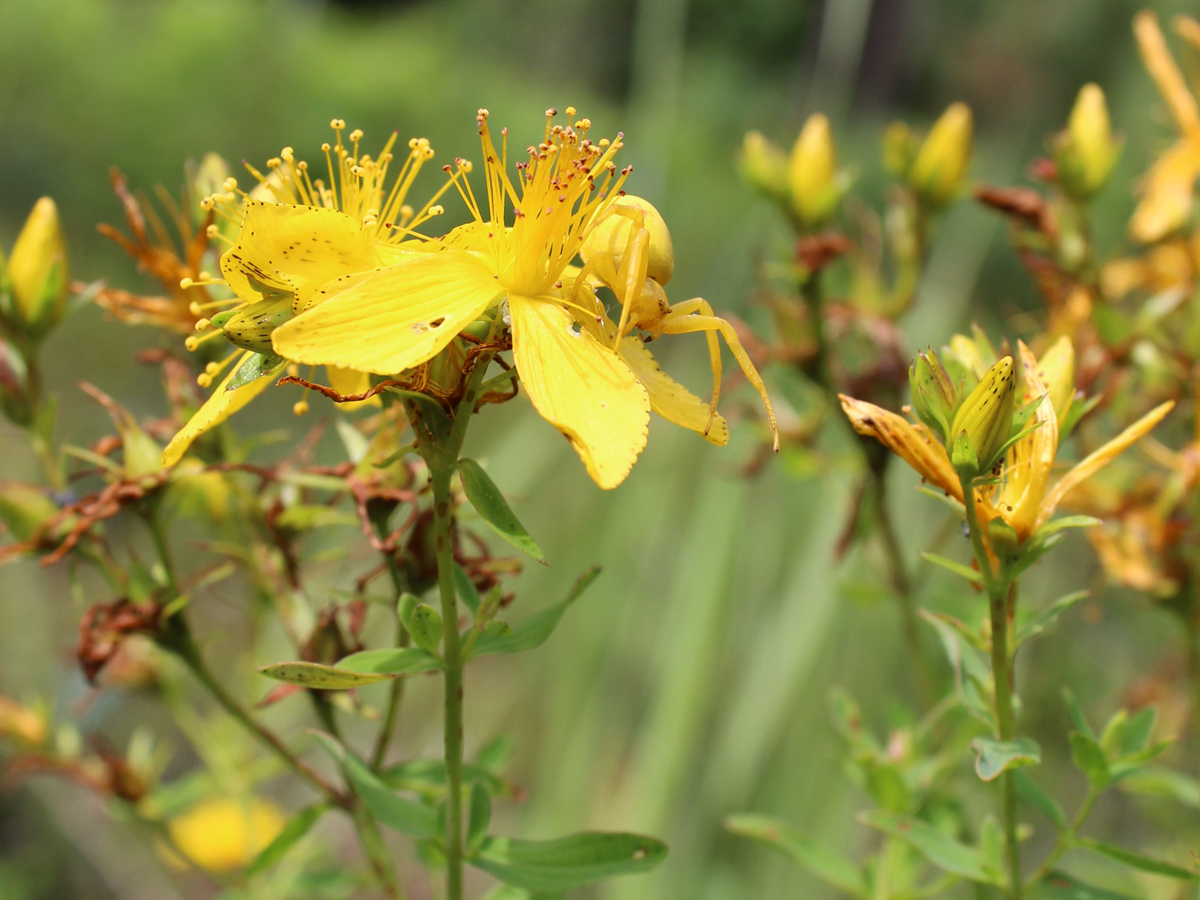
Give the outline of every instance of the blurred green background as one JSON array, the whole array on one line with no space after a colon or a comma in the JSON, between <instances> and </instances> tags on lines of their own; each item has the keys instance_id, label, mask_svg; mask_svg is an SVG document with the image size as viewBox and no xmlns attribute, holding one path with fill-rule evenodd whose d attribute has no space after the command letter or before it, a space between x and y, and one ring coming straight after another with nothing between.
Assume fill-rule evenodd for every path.
<instances>
[{"instance_id":1,"label":"blurred green background","mask_svg":"<svg viewBox=\"0 0 1200 900\"><path fill-rule=\"evenodd\" d=\"M474 111L482 105L522 143L540 137L545 107L573 105L594 121L594 135L625 131L632 190L656 203L671 226L677 255L674 299L700 295L768 332L766 313L749 305L757 259L786 249L786 226L739 182L732 162L743 132L754 127L787 147L807 114L822 109L834 120L841 158L858 172L858 193L875 204L884 190L877 138L894 117L924 128L952 100L966 100L977 117L976 181L1013 184L1067 114L1079 85L1096 80L1107 92L1115 126L1129 139L1113 184L1126 186L1171 136L1128 29L1139 3L1122 0L507 0L336 3L313 0L1 0L0 5L0 247L8 247L37 196L54 195L68 229L74 277L156 293L94 226L121 220L106 171L117 164L137 187L181 184L184 161L210 150L258 164L287 144L312 159L334 115L365 131L371 149L392 131L429 137L441 161L478 155ZM761 438L752 393L727 397L736 437L723 451L659 421L629 481L611 494L596 489L566 444L522 401L486 412L467 452L484 460L552 561L521 576L518 609L535 610L557 598L585 565L602 563L604 575L539 653L480 662L467 673L467 752L503 731L518 740L513 773L529 796L496 812L506 833L538 838L590 826L645 830L669 841L672 855L655 875L611 884L597 895L625 900L832 896L786 861L721 831L722 816L746 809L779 814L851 852L872 840L852 819L863 798L839 775L838 747L824 709L830 685L846 684L879 730L896 720L911 690L896 614L873 550L833 558L857 464L850 444L833 428L825 470L774 461L753 479L739 473ZM10 898L171 898L182 896L128 827L111 823L83 790L41 780L0 796L0 896ZM57 710L122 746L135 724L155 721L157 706L137 696L90 697L70 657L79 613L64 573L23 562L0 569L0 694L52 697ZM977 318L994 335L1028 333L1037 303L995 217L965 201L950 211L907 328L912 347L939 342ZM1071 682L1095 716L1110 714L1130 681L1179 644L1169 620L1136 595L1110 590L1022 661L1021 679ZM90 308L68 320L46 347L50 387L61 398L61 439L85 445L109 428L104 413L75 387L86 378L143 416L166 412L156 377L132 356L167 339L151 329L127 327ZM909 561L943 523L938 506L911 491L915 477L896 466L892 497ZM417 683L402 719L402 751L436 756L440 732L437 684ZM274 660L235 655L245 648L236 594L214 598L201 626L242 671ZM1035 573L1026 596L1099 583L1094 560L1076 537L1054 570ZM1024 699L1030 726L1061 763L1066 730L1057 693L1028 688ZM1100 808L1098 822L1134 840L1161 812L1118 797ZM242 429L310 426L290 419L291 394L277 391L242 416ZM664 365L703 390L706 360L701 339L674 341ZM1117 243L1133 198L1114 188L1097 203L1100 246ZM0 426L0 478L34 477L22 435ZM948 579L929 578L928 602L971 604ZM322 568L317 579L334 585L367 565L361 547L349 564ZM1179 850L1200 824L1193 815L1168 820ZM239 688L255 699L268 687L250 673ZM1164 16L1189 4L1153 3Z\"/></svg>"}]
</instances>

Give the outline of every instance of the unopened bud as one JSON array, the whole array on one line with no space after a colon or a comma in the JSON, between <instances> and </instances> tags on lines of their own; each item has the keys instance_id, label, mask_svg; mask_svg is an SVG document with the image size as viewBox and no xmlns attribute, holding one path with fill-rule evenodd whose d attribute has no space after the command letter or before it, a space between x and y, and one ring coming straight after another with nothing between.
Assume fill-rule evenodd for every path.
<instances>
[{"instance_id":1,"label":"unopened bud","mask_svg":"<svg viewBox=\"0 0 1200 900\"><path fill-rule=\"evenodd\" d=\"M189 196L191 203L191 216L197 227L207 221L210 211L202 206L204 198L224 192L224 182L231 174L231 170L227 162L218 153L211 152L204 154L198 165L189 164L188 179ZM217 218L218 230L226 230L221 228L222 220Z\"/></svg>"},{"instance_id":2,"label":"unopened bud","mask_svg":"<svg viewBox=\"0 0 1200 900\"><path fill-rule=\"evenodd\" d=\"M1095 194L1104 186L1119 154L1121 143L1113 138L1104 92L1096 84L1088 84L1081 89L1069 118L1067 129L1054 140L1057 181L1067 193L1079 199L1085 199Z\"/></svg>"},{"instance_id":3,"label":"unopened bud","mask_svg":"<svg viewBox=\"0 0 1200 900\"><path fill-rule=\"evenodd\" d=\"M34 206L12 249L0 289L0 313L14 329L29 337L40 338L59 321L64 311L70 283L65 242L54 201L44 196Z\"/></svg>"},{"instance_id":4,"label":"unopened bud","mask_svg":"<svg viewBox=\"0 0 1200 900\"><path fill-rule=\"evenodd\" d=\"M782 150L757 131L750 131L745 136L738 157L738 168L742 177L750 186L771 198L778 200L786 199L788 193L787 178L787 159Z\"/></svg>"},{"instance_id":5,"label":"unopened bud","mask_svg":"<svg viewBox=\"0 0 1200 900\"><path fill-rule=\"evenodd\" d=\"M809 117L794 145L787 164L787 181L792 209L803 225L809 228L820 226L835 212L842 196L837 177L837 156L829 120L825 115L818 113Z\"/></svg>"},{"instance_id":6,"label":"unopened bud","mask_svg":"<svg viewBox=\"0 0 1200 900\"><path fill-rule=\"evenodd\" d=\"M970 468L960 456L964 439L975 458L977 472L986 472L994 466L1001 449L1009 439L1015 405L1016 383L1012 356L1006 356L989 369L980 382L961 404L950 427L953 438L952 460L957 468Z\"/></svg>"},{"instance_id":7,"label":"unopened bud","mask_svg":"<svg viewBox=\"0 0 1200 900\"><path fill-rule=\"evenodd\" d=\"M951 434L951 424L958 405L958 391L949 374L935 353L930 350L924 353L918 353L910 365L909 376L913 410L921 421L938 434L944 442L948 442Z\"/></svg>"},{"instance_id":8,"label":"unopened bud","mask_svg":"<svg viewBox=\"0 0 1200 900\"><path fill-rule=\"evenodd\" d=\"M885 130L882 143L884 166L894 176L901 179L907 179L917 153L916 139L911 130L904 122L897 121L890 124Z\"/></svg>"},{"instance_id":9,"label":"unopened bud","mask_svg":"<svg viewBox=\"0 0 1200 900\"><path fill-rule=\"evenodd\" d=\"M649 233L647 276L660 284L666 284L673 275L674 263L673 246L669 230L662 216L649 201L633 195L625 195L615 202L607 214L588 234L580 249L580 256L586 261L597 252L606 251L611 255L615 265L619 266L623 255L628 247L630 232L636 225L640 216L641 224ZM627 215L622 209L634 211L634 216Z\"/></svg>"},{"instance_id":10,"label":"unopened bud","mask_svg":"<svg viewBox=\"0 0 1200 900\"><path fill-rule=\"evenodd\" d=\"M258 301L235 312L221 327L222 332L229 341L236 346L256 352L267 354L273 353L271 335L275 329L294 317L292 301L290 297Z\"/></svg>"},{"instance_id":11,"label":"unopened bud","mask_svg":"<svg viewBox=\"0 0 1200 900\"><path fill-rule=\"evenodd\" d=\"M933 210L942 208L956 197L960 189L971 158L972 132L972 113L964 103L955 103L948 108L936 122L918 152L909 173L909 183L923 204Z\"/></svg>"}]
</instances>

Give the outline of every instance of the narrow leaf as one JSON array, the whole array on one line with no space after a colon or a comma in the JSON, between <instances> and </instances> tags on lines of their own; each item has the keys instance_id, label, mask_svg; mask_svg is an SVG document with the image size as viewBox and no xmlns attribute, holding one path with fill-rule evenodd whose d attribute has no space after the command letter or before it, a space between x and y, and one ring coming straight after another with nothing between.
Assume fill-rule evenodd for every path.
<instances>
[{"instance_id":1,"label":"narrow leaf","mask_svg":"<svg viewBox=\"0 0 1200 900\"><path fill-rule=\"evenodd\" d=\"M1094 739L1096 735L1086 717L1079 702L1070 689L1064 686L1062 690L1063 696L1076 729L1086 735Z\"/></svg>"},{"instance_id":2,"label":"narrow leaf","mask_svg":"<svg viewBox=\"0 0 1200 900\"><path fill-rule=\"evenodd\" d=\"M980 850L962 843L943 833L924 821L894 813L871 810L860 814L859 819L864 824L878 829L911 845L932 863L945 871L973 881L999 885L1004 883L1003 875L989 866Z\"/></svg>"},{"instance_id":3,"label":"narrow leaf","mask_svg":"<svg viewBox=\"0 0 1200 900\"><path fill-rule=\"evenodd\" d=\"M291 848L305 836L315 823L331 806L327 803L319 803L304 809L292 816L279 833L254 859L249 866L246 873L247 877L252 877L272 868L281 861Z\"/></svg>"},{"instance_id":4,"label":"narrow leaf","mask_svg":"<svg viewBox=\"0 0 1200 900\"><path fill-rule=\"evenodd\" d=\"M651 871L667 856L667 845L655 839L634 834L586 832L548 841L533 841L494 837L484 840L478 853L470 858L470 863L508 884L534 892L561 891L580 887L609 877Z\"/></svg>"},{"instance_id":5,"label":"narrow leaf","mask_svg":"<svg viewBox=\"0 0 1200 900\"><path fill-rule=\"evenodd\" d=\"M1061 830L1066 828L1068 824L1068 819L1065 811L1059 802L1055 799L1030 776L1026 772L1016 771L1014 777L1018 795L1029 804L1043 813Z\"/></svg>"},{"instance_id":6,"label":"narrow leaf","mask_svg":"<svg viewBox=\"0 0 1200 900\"><path fill-rule=\"evenodd\" d=\"M407 648L386 648L363 651L347 656L340 660L334 668L339 671L367 674L394 675L412 675L441 669L442 661L432 654L420 648L409 647Z\"/></svg>"},{"instance_id":7,"label":"narrow leaf","mask_svg":"<svg viewBox=\"0 0 1200 900\"><path fill-rule=\"evenodd\" d=\"M725 819L725 828L732 833L776 847L813 875L842 892L865 900L869 895L862 868L832 849L822 846L803 836L797 828L781 820L753 814L738 814Z\"/></svg>"},{"instance_id":8,"label":"narrow leaf","mask_svg":"<svg viewBox=\"0 0 1200 900\"><path fill-rule=\"evenodd\" d=\"M1194 871L1123 848L1088 838L1077 838L1077 844L1097 852L1128 866L1142 871L1182 880L1196 880L1200 875Z\"/></svg>"},{"instance_id":9,"label":"narrow leaf","mask_svg":"<svg viewBox=\"0 0 1200 900\"><path fill-rule=\"evenodd\" d=\"M273 375L282 370L286 364L286 360L279 356L254 353L243 361L225 388L226 392L236 390L256 380L265 375Z\"/></svg>"},{"instance_id":10,"label":"narrow leaf","mask_svg":"<svg viewBox=\"0 0 1200 900\"><path fill-rule=\"evenodd\" d=\"M576 581L563 601L541 612L505 633L500 634L482 633L473 647L471 657L500 653L515 653L533 649L545 642L554 630L566 610L587 588L598 575L600 567L592 567L583 573Z\"/></svg>"},{"instance_id":11,"label":"narrow leaf","mask_svg":"<svg viewBox=\"0 0 1200 900\"><path fill-rule=\"evenodd\" d=\"M327 690L348 690L388 680L394 676L386 674L364 673L342 670L334 667L301 661L269 665L257 669L261 674L276 680L312 689Z\"/></svg>"},{"instance_id":12,"label":"narrow leaf","mask_svg":"<svg viewBox=\"0 0 1200 900\"><path fill-rule=\"evenodd\" d=\"M488 791L483 784L476 782L472 788L470 801L466 847L468 854L476 852L480 847L487 835L487 830L491 817L491 799Z\"/></svg>"},{"instance_id":13,"label":"narrow leaf","mask_svg":"<svg viewBox=\"0 0 1200 900\"><path fill-rule=\"evenodd\" d=\"M476 588L461 566L454 564L454 578L456 590L459 599L466 605L473 615L477 614L480 603L480 597Z\"/></svg>"},{"instance_id":14,"label":"narrow leaf","mask_svg":"<svg viewBox=\"0 0 1200 900\"><path fill-rule=\"evenodd\" d=\"M408 630L417 646L432 655L437 653L441 644L443 633L443 627L441 616L429 605L422 603L416 605L413 609L407 623Z\"/></svg>"},{"instance_id":15,"label":"narrow leaf","mask_svg":"<svg viewBox=\"0 0 1200 900\"><path fill-rule=\"evenodd\" d=\"M1094 887L1081 882L1062 872L1055 871L1048 874L1031 896L1031 900L1134 900L1129 896Z\"/></svg>"},{"instance_id":16,"label":"narrow leaf","mask_svg":"<svg viewBox=\"0 0 1200 900\"><path fill-rule=\"evenodd\" d=\"M1108 763L1103 750L1095 739L1086 734L1077 731L1070 734L1070 740L1073 761L1076 767L1085 774L1091 784L1098 789L1102 789L1108 785L1110 778Z\"/></svg>"},{"instance_id":17,"label":"narrow leaf","mask_svg":"<svg viewBox=\"0 0 1200 900\"><path fill-rule=\"evenodd\" d=\"M1089 596L1090 592L1086 590L1082 590L1065 595L1054 602L1048 607L1017 628L1016 643L1018 647L1031 638L1041 634L1054 625L1060 616L1073 606Z\"/></svg>"},{"instance_id":18,"label":"narrow leaf","mask_svg":"<svg viewBox=\"0 0 1200 900\"><path fill-rule=\"evenodd\" d=\"M978 755L975 766L976 773L985 782L991 781L1007 770L1040 763L1040 749L1033 739L1026 737L1011 741L1001 741L985 737L978 737L972 741L971 745Z\"/></svg>"},{"instance_id":19,"label":"narrow leaf","mask_svg":"<svg viewBox=\"0 0 1200 900\"><path fill-rule=\"evenodd\" d=\"M468 458L459 459L458 466L464 491L468 499L484 521L501 537L539 562L546 564L544 555L536 543L516 517L500 490L477 462Z\"/></svg>"},{"instance_id":20,"label":"narrow leaf","mask_svg":"<svg viewBox=\"0 0 1200 900\"><path fill-rule=\"evenodd\" d=\"M1126 792L1150 796L1167 797L1192 808L1200 808L1200 782L1195 778L1164 767L1149 766L1129 775L1121 781L1120 788Z\"/></svg>"},{"instance_id":21,"label":"narrow leaf","mask_svg":"<svg viewBox=\"0 0 1200 900\"><path fill-rule=\"evenodd\" d=\"M974 584L983 585L983 578L980 572L970 567L934 553L922 551L919 555L929 562L961 576Z\"/></svg>"},{"instance_id":22,"label":"narrow leaf","mask_svg":"<svg viewBox=\"0 0 1200 900\"><path fill-rule=\"evenodd\" d=\"M384 782L353 754L349 752L331 736L320 732L314 732L315 739L342 768L371 815L381 823L414 838L434 838L440 833L440 823L433 809L396 795Z\"/></svg>"}]
</instances>

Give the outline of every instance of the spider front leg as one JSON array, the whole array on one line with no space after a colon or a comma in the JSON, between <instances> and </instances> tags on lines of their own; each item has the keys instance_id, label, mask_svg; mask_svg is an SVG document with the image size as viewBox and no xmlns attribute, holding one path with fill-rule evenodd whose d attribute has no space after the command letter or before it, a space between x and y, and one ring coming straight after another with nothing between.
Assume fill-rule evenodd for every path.
<instances>
[{"instance_id":1,"label":"spider front leg","mask_svg":"<svg viewBox=\"0 0 1200 900\"><path fill-rule=\"evenodd\" d=\"M723 336L744 374L758 392L768 416L769 424L774 436L774 450L779 451L779 434L777 422L764 382L742 344L734 328L726 321L716 316L708 303L702 299L697 298L672 306L656 331L662 333L678 334L704 332L708 338L716 383L719 387L720 375L719 347L716 334ZM713 405L715 411L717 389L715 388Z\"/></svg>"}]
</instances>

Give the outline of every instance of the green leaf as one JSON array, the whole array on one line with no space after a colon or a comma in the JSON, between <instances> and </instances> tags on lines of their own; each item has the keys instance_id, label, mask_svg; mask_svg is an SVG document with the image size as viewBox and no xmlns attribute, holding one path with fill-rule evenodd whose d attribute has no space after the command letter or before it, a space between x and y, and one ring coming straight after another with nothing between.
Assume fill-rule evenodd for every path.
<instances>
[{"instance_id":1,"label":"green leaf","mask_svg":"<svg viewBox=\"0 0 1200 900\"><path fill-rule=\"evenodd\" d=\"M953 671L958 694L966 710L978 720L991 726L993 718L992 710L984 697L983 686L988 682L989 670L980 654L970 643L965 643L955 628L937 616L922 609L918 614L936 630Z\"/></svg>"},{"instance_id":2,"label":"green leaf","mask_svg":"<svg viewBox=\"0 0 1200 900\"><path fill-rule=\"evenodd\" d=\"M1127 895L1119 894L1085 884L1060 871L1054 871L1045 877L1031 896L1031 900L1134 900Z\"/></svg>"},{"instance_id":3,"label":"green leaf","mask_svg":"<svg viewBox=\"0 0 1200 900\"><path fill-rule=\"evenodd\" d=\"M461 566L454 564L454 578L457 595L474 615L479 611L480 599L477 589Z\"/></svg>"},{"instance_id":4,"label":"green leaf","mask_svg":"<svg viewBox=\"0 0 1200 900\"><path fill-rule=\"evenodd\" d=\"M1068 594L1056 600L1047 608L1018 627L1016 635L1016 646L1018 647L1031 638L1041 634L1054 625L1060 616L1073 606L1089 596L1090 592L1086 590L1082 590Z\"/></svg>"},{"instance_id":5,"label":"green leaf","mask_svg":"<svg viewBox=\"0 0 1200 900\"><path fill-rule=\"evenodd\" d=\"M1200 780L1165 767L1151 766L1130 774L1121 781L1121 789L1127 792L1143 795L1169 798L1192 808L1200 808Z\"/></svg>"},{"instance_id":6,"label":"green leaf","mask_svg":"<svg viewBox=\"0 0 1200 900\"><path fill-rule=\"evenodd\" d=\"M438 670L443 666L440 659L427 651L419 648L409 647L407 648L385 648L363 651L341 658L334 668L339 671L355 673L389 675L413 675Z\"/></svg>"},{"instance_id":7,"label":"green leaf","mask_svg":"<svg viewBox=\"0 0 1200 900\"><path fill-rule=\"evenodd\" d=\"M468 458L461 458L458 463L458 468L466 496L483 520L501 537L542 564L547 564L544 555L537 544L521 524L496 485L477 462Z\"/></svg>"},{"instance_id":8,"label":"green leaf","mask_svg":"<svg viewBox=\"0 0 1200 900\"><path fill-rule=\"evenodd\" d=\"M579 887L610 877L651 871L667 856L667 845L653 838L623 833L584 832L549 841L533 841L493 837L485 840L477 853L469 859L470 863L508 884L534 892L562 891Z\"/></svg>"},{"instance_id":9,"label":"green leaf","mask_svg":"<svg viewBox=\"0 0 1200 900\"><path fill-rule=\"evenodd\" d=\"M1130 755L1138 753L1146 749L1156 724L1157 714L1155 707L1147 706L1142 709L1132 716L1128 721L1121 750L1123 755Z\"/></svg>"},{"instance_id":10,"label":"green leaf","mask_svg":"<svg viewBox=\"0 0 1200 900\"><path fill-rule=\"evenodd\" d=\"M379 773L380 779L393 790L413 791L429 798L443 798L446 793L445 765L443 760L431 759L413 759L390 767ZM464 763L462 772L464 785L480 783L494 796L514 797L519 793L515 785L476 764Z\"/></svg>"},{"instance_id":11,"label":"green leaf","mask_svg":"<svg viewBox=\"0 0 1200 900\"><path fill-rule=\"evenodd\" d=\"M309 662L297 661L273 664L258 669L259 673L276 680L312 689L325 690L348 690L388 680L394 675L375 673L361 673Z\"/></svg>"},{"instance_id":12,"label":"green leaf","mask_svg":"<svg viewBox=\"0 0 1200 900\"><path fill-rule=\"evenodd\" d=\"M999 885L1004 883L1003 875L989 865L980 850L964 844L941 832L927 822L898 814L879 811L866 811L859 815L860 821L867 826L875 828L909 844L923 855L932 863L945 871L973 881Z\"/></svg>"},{"instance_id":13,"label":"green leaf","mask_svg":"<svg viewBox=\"0 0 1200 900\"><path fill-rule=\"evenodd\" d=\"M251 862L246 873L247 877L253 877L273 867L280 862L291 848L304 837L316 822L331 806L327 803L319 803L302 810L292 816L279 833Z\"/></svg>"},{"instance_id":14,"label":"green leaf","mask_svg":"<svg viewBox=\"0 0 1200 900\"><path fill-rule=\"evenodd\" d=\"M513 739L506 735L500 735L490 741L481 748L476 755L476 764L487 771L498 775L506 768L516 749L516 745Z\"/></svg>"},{"instance_id":15,"label":"green leaf","mask_svg":"<svg viewBox=\"0 0 1200 900\"><path fill-rule=\"evenodd\" d=\"M1068 687L1063 686L1062 693L1076 730L1094 739L1096 736L1077 699Z\"/></svg>"},{"instance_id":16,"label":"green leaf","mask_svg":"<svg viewBox=\"0 0 1200 900\"><path fill-rule=\"evenodd\" d=\"M1174 740L1166 740L1150 746L1136 753L1121 757L1111 762L1109 767L1112 782L1114 783L1125 779L1139 770L1148 762L1158 756L1172 744Z\"/></svg>"},{"instance_id":17,"label":"green leaf","mask_svg":"<svg viewBox=\"0 0 1200 900\"><path fill-rule=\"evenodd\" d=\"M1078 838L1076 842L1079 846L1087 848L1104 855L1134 869L1181 880L1196 880L1200 874L1185 868L1113 845L1087 838Z\"/></svg>"},{"instance_id":18,"label":"green leaf","mask_svg":"<svg viewBox=\"0 0 1200 900\"><path fill-rule=\"evenodd\" d=\"M1067 529L1095 527L1104 523L1101 519L1085 515L1070 515L1051 520L1041 527L1035 534L1035 539L1043 539L1053 534Z\"/></svg>"},{"instance_id":19,"label":"green leaf","mask_svg":"<svg viewBox=\"0 0 1200 900\"><path fill-rule=\"evenodd\" d=\"M1073 761L1076 767L1081 770L1096 789L1102 789L1110 783L1110 773L1106 756L1098 742L1089 735L1077 731L1070 734L1070 740Z\"/></svg>"},{"instance_id":20,"label":"green leaf","mask_svg":"<svg viewBox=\"0 0 1200 900\"><path fill-rule=\"evenodd\" d=\"M440 614L429 605L422 603L414 606L407 623L407 628L415 644L420 648L433 655L437 654L441 644L443 633L443 625Z\"/></svg>"},{"instance_id":21,"label":"green leaf","mask_svg":"<svg viewBox=\"0 0 1200 900\"><path fill-rule=\"evenodd\" d=\"M990 814L984 819L980 835L979 848L987 866L991 869L998 872L1003 871L1005 866L1003 840L1001 829L994 816Z\"/></svg>"},{"instance_id":22,"label":"green leaf","mask_svg":"<svg viewBox=\"0 0 1200 900\"><path fill-rule=\"evenodd\" d=\"M836 851L819 845L802 835L797 828L779 819L753 814L738 814L725 819L725 828L732 833L776 847L813 875L842 892L864 900L870 895L862 868Z\"/></svg>"},{"instance_id":23,"label":"green leaf","mask_svg":"<svg viewBox=\"0 0 1200 900\"><path fill-rule=\"evenodd\" d=\"M409 836L417 838L432 838L441 834L441 824L434 809L398 796L374 773L352 753L348 751L330 735L320 732L314 732L314 737L322 747L341 767L372 816L383 824Z\"/></svg>"},{"instance_id":24,"label":"green leaf","mask_svg":"<svg viewBox=\"0 0 1200 900\"><path fill-rule=\"evenodd\" d=\"M1094 409L1099 403L1103 395L1098 395L1084 400L1075 398L1068 408L1059 429L1060 444L1066 440L1080 420Z\"/></svg>"},{"instance_id":25,"label":"green leaf","mask_svg":"<svg viewBox=\"0 0 1200 900\"><path fill-rule=\"evenodd\" d=\"M978 754L975 766L976 773L985 782L992 781L1004 771L1040 763L1040 748L1032 738L1024 737L1011 741L1001 741L985 737L978 737L972 741L971 746Z\"/></svg>"},{"instance_id":26,"label":"green leaf","mask_svg":"<svg viewBox=\"0 0 1200 900\"><path fill-rule=\"evenodd\" d=\"M983 585L983 577L980 572L970 567L934 553L922 551L919 555L927 561L956 574L977 585Z\"/></svg>"},{"instance_id":27,"label":"green leaf","mask_svg":"<svg viewBox=\"0 0 1200 900\"><path fill-rule=\"evenodd\" d=\"M264 376L276 374L286 366L287 361L279 356L255 353L245 359L239 367L225 388L226 392L236 390Z\"/></svg>"},{"instance_id":28,"label":"green leaf","mask_svg":"<svg viewBox=\"0 0 1200 900\"><path fill-rule=\"evenodd\" d=\"M483 655L501 653L515 653L533 649L545 642L554 630L566 610L587 588L599 574L601 568L594 566L585 571L576 581L563 601L541 612L504 634L483 633L479 636L470 654L471 658Z\"/></svg>"},{"instance_id":29,"label":"green leaf","mask_svg":"<svg viewBox=\"0 0 1200 900\"><path fill-rule=\"evenodd\" d=\"M1018 795L1029 804L1040 811L1055 824L1058 829L1065 829L1068 824L1068 819L1064 809L1057 801L1028 774L1020 771L1015 771L1014 778Z\"/></svg>"},{"instance_id":30,"label":"green leaf","mask_svg":"<svg viewBox=\"0 0 1200 900\"><path fill-rule=\"evenodd\" d=\"M482 783L476 782L472 788L470 802L466 843L466 850L468 854L474 853L479 849L487 835L487 830L491 817L491 800L489 792Z\"/></svg>"}]
</instances>

